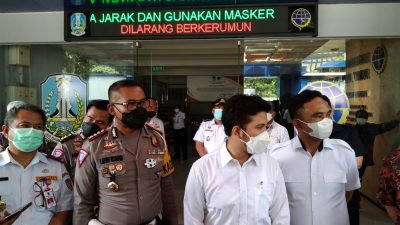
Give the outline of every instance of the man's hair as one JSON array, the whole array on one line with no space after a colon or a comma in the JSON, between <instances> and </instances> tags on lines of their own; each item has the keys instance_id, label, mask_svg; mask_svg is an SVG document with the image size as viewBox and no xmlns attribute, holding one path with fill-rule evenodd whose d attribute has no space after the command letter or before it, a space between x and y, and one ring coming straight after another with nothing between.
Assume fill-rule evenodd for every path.
<instances>
[{"instance_id":1,"label":"man's hair","mask_svg":"<svg viewBox=\"0 0 400 225\"><path fill-rule=\"evenodd\" d=\"M363 109L360 109L356 111L355 116L358 117L368 119L369 115L367 111Z\"/></svg>"},{"instance_id":2,"label":"man's hair","mask_svg":"<svg viewBox=\"0 0 400 225\"><path fill-rule=\"evenodd\" d=\"M260 112L267 112L271 110L271 107L267 104L265 100L258 96L251 96L239 94L230 98L225 105L223 112L222 118L222 122L227 136L231 136L232 128L237 125L242 128L251 121L250 116L254 116Z\"/></svg>"},{"instance_id":3,"label":"man's hair","mask_svg":"<svg viewBox=\"0 0 400 225\"><path fill-rule=\"evenodd\" d=\"M307 103L318 97L324 99L331 108L331 104L329 98L321 93L321 92L313 90L306 90L296 95L291 99L291 103L288 109L289 111L290 116L292 119L300 117L299 110Z\"/></svg>"},{"instance_id":4,"label":"man's hair","mask_svg":"<svg viewBox=\"0 0 400 225\"><path fill-rule=\"evenodd\" d=\"M5 125L9 126L13 123L16 118L19 111L24 110L39 114L42 117L43 123L44 126L46 123L46 116L43 110L39 107L35 105L27 103L21 103L23 104L19 104L13 107L8 111L6 113L4 121Z\"/></svg>"},{"instance_id":5,"label":"man's hair","mask_svg":"<svg viewBox=\"0 0 400 225\"><path fill-rule=\"evenodd\" d=\"M139 88L143 89L136 81L132 80L120 80L118 81L117 81L112 84L111 85L108 90L108 97L110 101L111 99L112 93L117 91L121 88L130 87L141 87Z\"/></svg>"},{"instance_id":6,"label":"man's hair","mask_svg":"<svg viewBox=\"0 0 400 225\"><path fill-rule=\"evenodd\" d=\"M25 102L17 100L18 101L12 101L8 103L6 107L7 111L9 111L9 110L17 105L24 104Z\"/></svg>"},{"instance_id":7,"label":"man's hair","mask_svg":"<svg viewBox=\"0 0 400 225\"><path fill-rule=\"evenodd\" d=\"M107 107L110 101L101 99L95 99L97 100L92 100L88 102L86 113L88 112L90 108L95 107L97 109L109 112ZM109 124L113 121L113 117L110 113L108 123Z\"/></svg>"}]
</instances>

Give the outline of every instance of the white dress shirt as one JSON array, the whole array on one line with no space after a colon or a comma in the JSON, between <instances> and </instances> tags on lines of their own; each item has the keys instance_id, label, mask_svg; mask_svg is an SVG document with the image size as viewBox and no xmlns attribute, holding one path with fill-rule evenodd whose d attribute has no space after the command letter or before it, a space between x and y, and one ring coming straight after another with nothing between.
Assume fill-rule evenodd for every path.
<instances>
[{"instance_id":1,"label":"white dress shirt","mask_svg":"<svg viewBox=\"0 0 400 225\"><path fill-rule=\"evenodd\" d=\"M222 124L220 125L216 124L215 120L213 119L214 120L204 121L202 122L193 139L194 141L198 141L203 143L207 153L210 153L216 150L222 149L221 148L224 144L225 146L227 136L226 135L224 130L224 126Z\"/></svg>"},{"instance_id":2,"label":"white dress shirt","mask_svg":"<svg viewBox=\"0 0 400 225\"><path fill-rule=\"evenodd\" d=\"M54 214L58 212L72 210L73 206L73 202L72 182L63 164L53 160L49 159L42 153L37 152L30 164L25 168L18 163L9 153L8 149L0 153L0 184L0 192L1 200L6 201L6 210L11 213L18 208L32 201L32 205L23 212L13 225L39 225L48 224ZM33 187L35 182L41 185L45 185L41 182L36 181L42 177L46 177L51 182L47 187L53 190L56 201L56 205L48 208L40 205L43 200L40 193L35 192ZM45 189L46 185L41 188ZM68 188L67 183L70 185Z\"/></svg>"},{"instance_id":3,"label":"white dress shirt","mask_svg":"<svg viewBox=\"0 0 400 225\"><path fill-rule=\"evenodd\" d=\"M177 130L180 129L185 128L185 126L184 122L185 118L186 118L185 113L184 113L180 111L177 114L176 112L173 118L173 129Z\"/></svg>"},{"instance_id":4,"label":"white dress shirt","mask_svg":"<svg viewBox=\"0 0 400 225\"><path fill-rule=\"evenodd\" d=\"M152 127L153 127L162 133L165 139L165 133L163 121L156 116L155 116L153 117L152 117L150 121L147 123Z\"/></svg>"},{"instance_id":5,"label":"white dress shirt","mask_svg":"<svg viewBox=\"0 0 400 225\"><path fill-rule=\"evenodd\" d=\"M270 149L274 144L281 143L285 142L290 140L288 132L286 128L278 123L274 121L273 121L269 128L267 130L270 136L270 142L268 146L268 149Z\"/></svg>"},{"instance_id":6,"label":"white dress shirt","mask_svg":"<svg viewBox=\"0 0 400 225\"><path fill-rule=\"evenodd\" d=\"M282 170L286 185L290 208L291 225L345 225L349 224L349 220L345 196L346 191L350 191L360 188L360 184L357 167L355 153L347 143L341 140L335 139L324 139L322 149L317 151L313 156L303 148L299 138L295 137L291 141L275 145L273 149L270 151L270 155L278 161Z\"/></svg>"},{"instance_id":7,"label":"white dress shirt","mask_svg":"<svg viewBox=\"0 0 400 225\"><path fill-rule=\"evenodd\" d=\"M184 199L184 225L197 225L201 224L210 225L288 225L290 220L289 215L289 210L285 186L281 171L277 162L265 153L253 155L241 166L238 161L232 158L225 145L220 150L210 153L196 161L191 168L186 185Z\"/></svg>"}]
</instances>

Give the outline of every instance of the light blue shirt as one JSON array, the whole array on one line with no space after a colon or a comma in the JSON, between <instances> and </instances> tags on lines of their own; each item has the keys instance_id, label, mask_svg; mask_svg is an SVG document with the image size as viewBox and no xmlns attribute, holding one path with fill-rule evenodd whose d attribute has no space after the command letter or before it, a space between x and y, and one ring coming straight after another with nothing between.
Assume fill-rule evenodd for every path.
<instances>
[{"instance_id":1,"label":"light blue shirt","mask_svg":"<svg viewBox=\"0 0 400 225\"><path fill-rule=\"evenodd\" d=\"M32 202L31 206L25 210L12 225L41 225L48 224L54 214L58 212L72 210L73 206L73 201L72 182L63 164L53 160L49 159L42 153L37 152L35 156L26 168L22 166L12 157L8 149L0 153L0 192L1 200L6 202L6 208L7 212L11 213L18 208ZM33 187L35 182L51 189L54 195L57 204L48 208L41 206L39 202L46 200L39 194L41 192L35 192ZM46 183L37 181L44 177L50 182Z\"/></svg>"}]
</instances>

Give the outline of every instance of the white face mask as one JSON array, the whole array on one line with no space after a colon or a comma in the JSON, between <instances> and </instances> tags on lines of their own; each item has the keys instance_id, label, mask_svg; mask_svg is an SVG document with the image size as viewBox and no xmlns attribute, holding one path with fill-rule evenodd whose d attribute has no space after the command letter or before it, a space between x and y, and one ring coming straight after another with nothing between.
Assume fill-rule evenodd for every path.
<instances>
[{"instance_id":1,"label":"white face mask","mask_svg":"<svg viewBox=\"0 0 400 225\"><path fill-rule=\"evenodd\" d=\"M326 118L318 122L311 123L307 123L299 119L298 120L306 124L311 130L312 128L312 132L308 133L309 135L322 140L327 138L331 135L333 127L333 123L332 119L328 118Z\"/></svg>"},{"instance_id":2,"label":"white face mask","mask_svg":"<svg viewBox=\"0 0 400 225\"><path fill-rule=\"evenodd\" d=\"M241 138L240 140L244 143L245 143L247 148L247 152L250 154L259 154L266 151L269 144L269 135L267 131L267 130L254 137L252 137L249 135L242 129L242 131L251 139L247 142L244 142Z\"/></svg>"},{"instance_id":3,"label":"white face mask","mask_svg":"<svg viewBox=\"0 0 400 225\"><path fill-rule=\"evenodd\" d=\"M363 118L358 118L357 117L356 122L358 125L363 125L367 123L367 119Z\"/></svg>"},{"instance_id":4,"label":"white face mask","mask_svg":"<svg viewBox=\"0 0 400 225\"><path fill-rule=\"evenodd\" d=\"M174 109L174 110L177 114L179 111L179 109Z\"/></svg>"},{"instance_id":5,"label":"white face mask","mask_svg":"<svg viewBox=\"0 0 400 225\"><path fill-rule=\"evenodd\" d=\"M272 120L273 118L272 114L271 113L267 113L267 120L268 122Z\"/></svg>"}]
</instances>

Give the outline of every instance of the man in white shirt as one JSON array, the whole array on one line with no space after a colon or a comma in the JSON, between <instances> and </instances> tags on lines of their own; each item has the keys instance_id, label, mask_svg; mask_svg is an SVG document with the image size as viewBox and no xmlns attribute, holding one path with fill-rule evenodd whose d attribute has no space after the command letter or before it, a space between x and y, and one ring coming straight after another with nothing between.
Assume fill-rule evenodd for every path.
<instances>
[{"instance_id":1,"label":"man in white shirt","mask_svg":"<svg viewBox=\"0 0 400 225\"><path fill-rule=\"evenodd\" d=\"M224 126L222 124L222 114L225 103L225 99L221 98L216 100L214 104L214 108L212 108L212 112L214 117L212 120L204 121L202 122L193 139L195 142L195 146L198 153L201 157L208 153L218 150L225 144L226 139L226 135L224 130Z\"/></svg>"},{"instance_id":2,"label":"man in white shirt","mask_svg":"<svg viewBox=\"0 0 400 225\"><path fill-rule=\"evenodd\" d=\"M263 99L258 96L237 95L230 98L225 106L222 120L228 139L226 144L219 150L206 155L195 162L190 171L186 184L184 199L184 225L234 225L238 224L265 225L288 225L290 220L288 204L284 181L278 163L264 152L268 142L268 135L266 130L267 118L267 113L270 109Z\"/></svg>"},{"instance_id":3,"label":"man in white shirt","mask_svg":"<svg viewBox=\"0 0 400 225\"><path fill-rule=\"evenodd\" d=\"M3 131L10 142L6 150L0 153L0 197L1 195L0 223L8 214L21 207L29 203L32 203L16 220L13 224L18 225L68 224L71 218L73 203L72 181L63 164L57 161L47 158L44 154L37 151L43 142L43 132L45 128L46 118L45 114L42 109L34 105L24 103L16 106L9 110L6 115Z\"/></svg>"},{"instance_id":4,"label":"man in white shirt","mask_svg":"<svg viewBox=\"0 0 400 225\"><path fill-rule=\"evenodd\" d=\"M346 203L351 197L353 190L360 188L355 153L347 143L338 139L329 139L333 126L332 115L332 111L329 105L329 99L317 91L311 91L307 90L295 96L289 109L293 125L298 129L298 136L294 138L289 142L278 144L270 151L270 155L278 161L282 170L286 185L290 208L291 225L349 225L349 220Z\"/></svg>"},{"instance_id":5,"label":"man in white shirt","mask_svg":"<svg viewBox=\"0 0 400 225\"><path fill-rule=\"evenodd\" d=\"M180 156L180 151L182 150L183 157L183 161L187 159L187 135L185 125L185 120L186 116L185 113L180 111L180 108L177 104L174 109L175 114L174 115L172 121L173 119L173 124L174 144L174 154L175 152L174 158L179 160Z\"/></svg>"},{"instance_id":6,"label":"man in white shirt","mask_svg":"<svg viewBox=\"0 0 400 225\"><path fill-rule=\"evenodd\" d=\"M158 107L158 103L157 99L153 98L149 98L149 106L147 110L148 115L149 119L147 123L149 125L162 133L162 134L165 139L165 133L163 121L157 117Z\"/></svg>"},{"instance_id":7,"label":"man in white shirt","mask_svg":"<svg viewBox=\"0 0 400 225\"><path fill-rule=\"evenodd\" d=\"M268 119L267 129L270 136L270 143L268 147L269 150L274 144L281 143L285 142L290 140L288 132L286 128L275 121L276 112L272 103L273 102L269 102L269 103L272 108L267 114L267 121Z\"/></svg>"}]
</instances>

